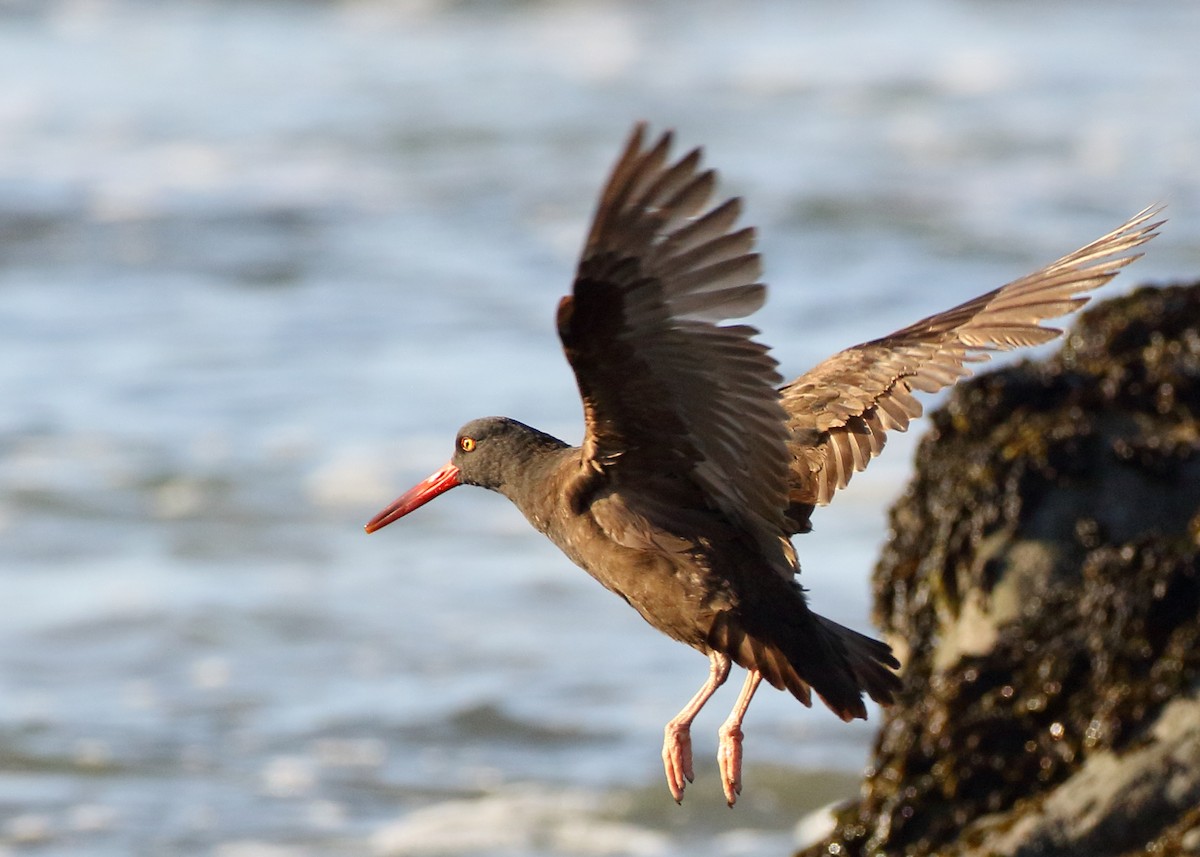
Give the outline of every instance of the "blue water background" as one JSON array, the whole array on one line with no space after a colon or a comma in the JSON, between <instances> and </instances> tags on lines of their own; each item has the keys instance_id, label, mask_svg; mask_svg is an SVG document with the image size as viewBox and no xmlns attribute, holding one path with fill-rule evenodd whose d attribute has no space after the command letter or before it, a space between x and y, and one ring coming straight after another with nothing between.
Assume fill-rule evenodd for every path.
<instances>
[{"instance_id":1,"label":"blue water background","mask_svg":"<svg viewBox=\"0 0 1200 857\"><path fill-rule=\"evenodd\" d=\"M722 805L711 755L735 688L722 692L696 724L697 780L680 810L667 797L658 756L662 726L702 682L704 658L660 636L562 557L497 496L462 489L369 539L360 525L386 501L446 461L457 425L477 415L504 413L578 441L579 403L552 326L601 181L635 119L677 129L681 146L701 145L760 232L771 302L755 320L790 376L838 350L995 287L1093 239L1149 203L1167 201L1171 222L1140 263L1105 292L1200 273L1200 4L1173 2L627 2L135 2L131 0L0 3L0 855L401 855L786 854L802 810L850 794L878 722L849 725L773 691L761 692L748 717L746 796L732 813ZM867 630L870 568L886 533L885 509L904 487L918 425L818 517L798 546L816 609Z\"/></svg>"}]
</instances>

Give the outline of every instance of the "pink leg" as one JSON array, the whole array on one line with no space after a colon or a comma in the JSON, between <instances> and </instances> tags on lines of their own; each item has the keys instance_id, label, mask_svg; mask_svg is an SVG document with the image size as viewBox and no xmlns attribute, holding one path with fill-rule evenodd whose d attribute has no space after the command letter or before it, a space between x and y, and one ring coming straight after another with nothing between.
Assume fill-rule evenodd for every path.
<instances>
[{"instance_id":1,"label":"pink leg","mask_svg":"<svg viewBox=\"0 0 1200 857\"><path fill-rule=\"evenodd\" d=\"M662 755L669 789L677 803L681 802L686 783L694 780L690 734L690 727L697 714L714 693L727 679L731 664L729 657L718 652L711 652L709 656L710 662L710 673L706 682L678 715L666 724Z\"/></svg>"},{"instance_id":2,"label":"pink leg","mask_svg":"<svg viewBox=\"0 0 1200 857\"><path fill-rule=\"evenodd\" d=\"M756 670L749 670L742 689L729 716L719 730L718 762L722 780L722 784L728 805L732 807L741 791L742 741L744 737L741 726L748 707L762 679L761 673Z\"/></svg>"}]
</instances>

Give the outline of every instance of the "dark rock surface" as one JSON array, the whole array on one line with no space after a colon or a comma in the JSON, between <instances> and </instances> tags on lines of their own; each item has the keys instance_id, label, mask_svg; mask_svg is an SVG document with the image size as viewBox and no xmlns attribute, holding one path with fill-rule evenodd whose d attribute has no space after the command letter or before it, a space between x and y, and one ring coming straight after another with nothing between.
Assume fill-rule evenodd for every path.
<instances>
[{"instance_id":1,"label":"dark rock surface","mask_svg":"<svg viewBox=\"0 0 1200 857\"><path fill-rule=\"evenodd\" d=\"M936 415L917 455L917 476L891 513L891 537L874 576L877 618L905 663L905 692L885 716L860 800L838 812L835 832L803 855L1049 855L1200 854L1200 284L1146 289L1096 306L1081 318L1058 354L1042 363L1023 363L962 383Z\"/></svg>"}]
</instances>

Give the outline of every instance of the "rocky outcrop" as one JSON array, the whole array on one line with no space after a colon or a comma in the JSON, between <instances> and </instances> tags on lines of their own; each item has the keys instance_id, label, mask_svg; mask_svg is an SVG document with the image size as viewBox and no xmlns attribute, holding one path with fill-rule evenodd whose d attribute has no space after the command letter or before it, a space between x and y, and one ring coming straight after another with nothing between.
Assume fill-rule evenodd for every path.
<instances>
[{"instance_id":1,"label":"rocky outcrop","mask_svg":"<svg viewBox=\"0 0 1200 857\"><path fill-rule=\"evenodd\" d=\"M1082 317L1054 358L992 372L960 385L936 415L917 455L917 476L891 513L891 535L874 578L877 619L905 661L905 692L885 717L860 799L839 811L834 832L803 855L1051 855L1200 854L1200 289L1199 285L1144 289L1097 306Z\"/></svg>"}]
</instances>

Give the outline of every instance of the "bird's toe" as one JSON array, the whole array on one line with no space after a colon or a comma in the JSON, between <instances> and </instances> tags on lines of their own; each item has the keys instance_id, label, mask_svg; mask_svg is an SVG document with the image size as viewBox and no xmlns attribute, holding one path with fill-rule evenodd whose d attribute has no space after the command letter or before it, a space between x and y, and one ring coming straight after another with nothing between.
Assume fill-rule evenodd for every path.
<instances>
[{"instance_id":1,"label":"bird's toe","mask_svg":"<svg viewBox=\"0 0 1200 857\"><path fill-rule=\"evenodd\" d=\"M742 790L741 776L742 764L742 744L743 734L740 728L728 729L723 727L719 733L718 763L724 792L728 805L733 807Z\"/></svg>"},{"instance_id":2,"label":"bird's toe","mask_svg":"<svg viewBox=\"0 0 1200 857\"><path fill-rule=\"evenodd\" d=\"M668 724L665 733L662 755L669 790L677 803L681 802L686 784L694 781L690 732L688 728L673 724Z\"/></svg>"}]
</instances>

